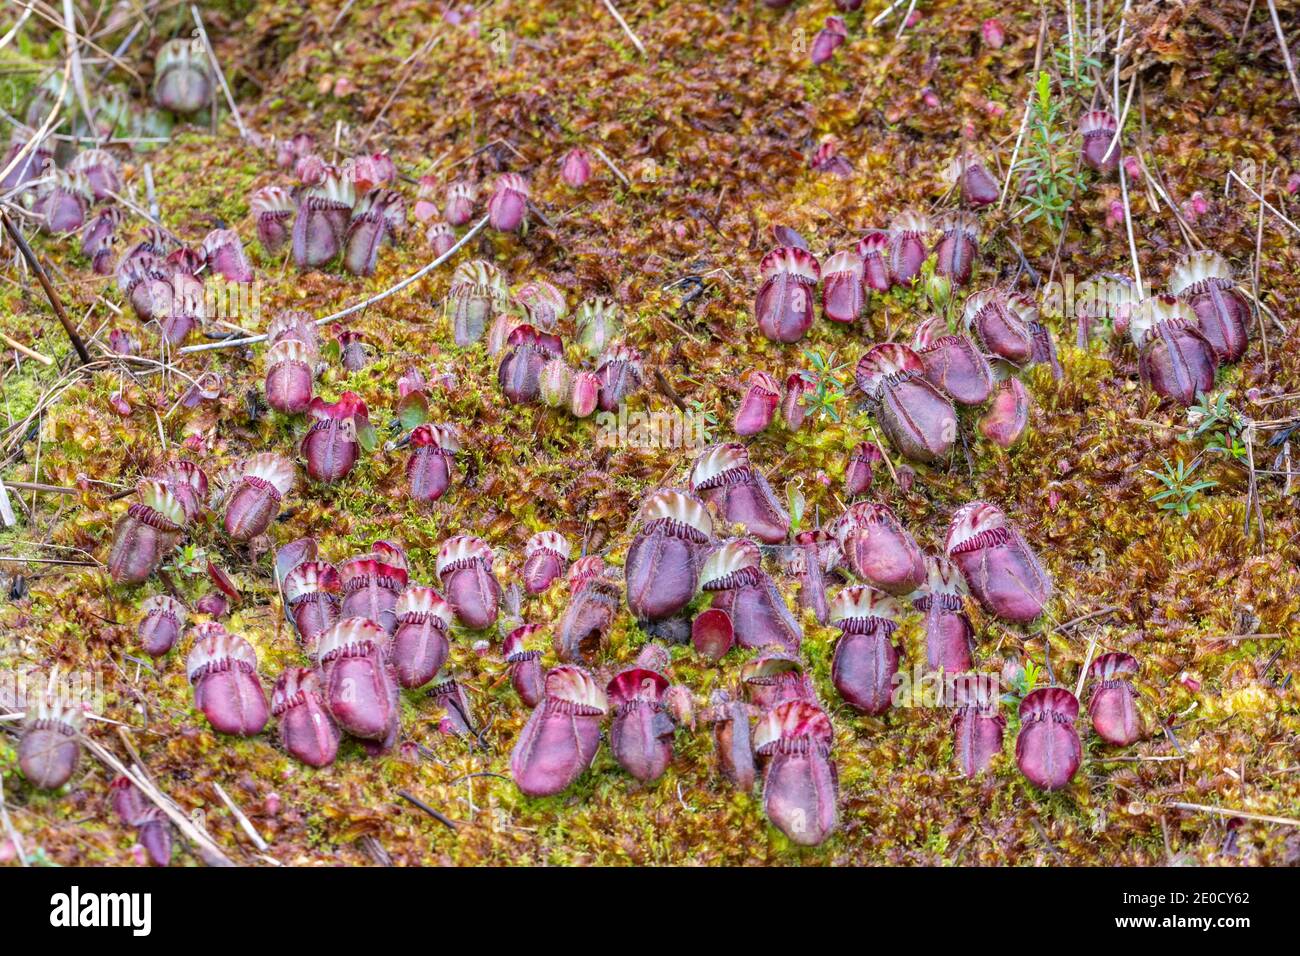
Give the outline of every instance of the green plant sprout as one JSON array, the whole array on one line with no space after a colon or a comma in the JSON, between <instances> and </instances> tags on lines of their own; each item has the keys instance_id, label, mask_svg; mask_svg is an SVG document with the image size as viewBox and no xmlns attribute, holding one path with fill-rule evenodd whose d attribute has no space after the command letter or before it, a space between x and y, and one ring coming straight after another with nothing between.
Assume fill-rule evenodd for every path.
<instances>
[{"instance_id":1,"label":"green plant sprout","mask_svg":"<svg viewBox=\"0 0 1300 956\"><path fill-rule=\"evenodd\" d=\"M707 444L712 442L713 429L717 427L718 421L716 413L699 400L689 400L690 414L697 417L703 424L701 431L703 443Z\"/></svg>"},{"instance_id":2,"label":"green plant sprout","mask_svg":"<svg viewBox=\"0 0 1300 956\"><path fill-rule=\"evenodd\" d=\"M1084 100L1089 98L1095 86L1094 71L1099 74L1104 68L1100 60L1093 56L1075 57L1073 73L1070 68L1071 55L1068 49L1057 48L1053 52L1062 93L1076 93Z\"/></svg>"},{"instance_id":3,"label":"green plant sprout","mask_svg":"<svg viewBox=\"0 0 1300 956\"><path fill-rule=\"evenodd\" d=\"M1189 466L1180 458L1175 466L1166 459L1162 459L1165 467L1163 472L1149 470L1145 472L1163 483L1164 489L1148 497L1150 501L1159 503L1160 508L1185 518L1200 505L1196 498L1201 492L1217 486L1219 482L1212 480L1192 481L1192 477L1201 463L1198 457Z\"/></svg>"},{"instance_id":4,"label":"green plant sprout","mask_svg":"<svg viewBox=\"0 0 1300 956\"><path fill-rule=\"evenodd\" d=\"M1012 682L1011 688L1001 699L1003 704L1015 707L1039 685L1044 669L1031 660L1020 669Z\"/></svg>"},{"instance_id":5,"label":"green plant sprout","mask_svg":"<svg viewBox=\"0 0 1300 956\"><path fill-rule=\"evenodd\" d=\"M803 399L808 412L821 415L837 423L841 421L837 406L846 396L846 382L840 377L843 370L847 367L847 363L837 362L837 352L833 351L827 357L818 352L805 350L803 354L813 366L814 388Z\"/></svg>"},{"instance_id":6,"label":"green plant sprout","mask_svg":"<svg viewBox=\"0 0 1300 956\"><path fill-rule=\"evenodd\" d=\"M1245 419L1228 404L1226 393L1212 399L1204 395L1188 411L1190 427L1181 437L1182 441L1189 442L1202 440L1206 451L1218 453L1237 461L1245 461L1248 457L1248 449L1243 439L1247 426Z\"/></svg>"},{"instance_id":7,"label":"green plant sprout","mask_svg":"<svg viewBox=\"0 0 1300 956\"><path fill-rule=\"evenodd\" d=\"M1050 75L1042 70L1037 77L1034 95L1030 102L1030 130L1025 157L1015 165L1024 189L1022 197L1028 211L1024 218L1026 223L1043 218L1057 234L1061 231L1075 192L1082 182L1082 176L1075 170L1071 147L1071 133L1062 118L1065 102L1052 96Z\"/></svg>"},{"instance_id":8,"label":"green plant sprout","mask_svg":"<svg viewBox=\"0 0 1300 956\"><path fill-rule=\"evenodd\" d=\"M173 569L180 573L192 576L203 575L207 574L207 556L205 550L193 543L185 543L176 553L171 565Z\"/></svg>"}]
</instances>

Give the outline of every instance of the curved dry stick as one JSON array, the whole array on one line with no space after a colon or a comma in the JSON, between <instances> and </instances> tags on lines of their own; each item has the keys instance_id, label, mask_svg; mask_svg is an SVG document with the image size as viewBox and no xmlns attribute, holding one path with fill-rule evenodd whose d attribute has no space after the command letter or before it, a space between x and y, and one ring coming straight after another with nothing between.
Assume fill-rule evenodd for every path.
<instances>
[{"instance_id":1,"label":"curved dry stick","mask_svg":"<svg viewBox=\"0 0 1300 956\"><path fill-rule=\"evenodd\" d=\"M473 238L489 222L489 216L485 215L448 251L403 280L380 293L341 311L315 321L316 327L325 326L345 317L365 309L391 296L419 280L452 257L455 253ZM184 354L215 350L259 343L267 339L266 333L240 338L183 347L179 351Z\"/></svg>"},{"instance_id":2,"label":"curved dry stick","mask_svg":"<svg viewBox=\"0 0 1300 956\"><path fill-rule=\"evenodd\" d=\"M404 790L398 790L398 795L454 832L458 830L459 824L408 792Z\"/></svg>"}]
</instances>

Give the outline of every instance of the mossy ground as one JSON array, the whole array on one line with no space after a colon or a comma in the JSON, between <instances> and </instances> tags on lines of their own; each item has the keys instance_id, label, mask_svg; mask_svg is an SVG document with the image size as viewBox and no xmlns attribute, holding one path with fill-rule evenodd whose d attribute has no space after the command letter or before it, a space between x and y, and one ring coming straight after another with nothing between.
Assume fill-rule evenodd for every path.
<instances>
[{"instance_id":1,"label":"mossy ground","mask_svg":"<svg viewBox=\"0 0 1300 956\"><path fill-rule=\"evenodd\" d=\"M1118 339L1075 348L1073 327L1056 326L1063 379L1038 366L1026 376L1035 403L1030 437L1008 453L977 439L949 465L920 469L907 492L883 475L871 495L892 504L927 549L938 548L952 508L975 497L996 501L1012 514L1051 570L1059 590L1044 621L1020 630L977 615L981 669L1020 658L1072 689L1089 649L1134 653L1150 736L1116 754L1085 732L1085 765L1066 791L1045 796L1028 786L1011 759L1015 720L994 771L972 782L954 772L947 711L909 707L868 719L845 708L828 682L833 631L804 616L806 657L835 722L842 825L821 848L798 849L765 822L758 794L739 794L715 771L707 729L680 730L672 769L648 787L630 780L603 747L591 771L561 797L527 800L508 779L507 755L526 716L497 657L458 633L451 662L485 728L477 748L437 732L439 712L421 693L404 695L403 739L421 745L377 760L348 743L335 766L316 772L289 759L270 731L251 741L216 737L193 706L179 651L149 667L135 660L136 605L163 585L115 588L100 568L24 566L28 593L0 609L8 666L98 672L108 706L157 782L239 861L256 857L211 785L223 786L287 864L364 863L383 849L397 863L1161 864L1297 862L1300 830L1170 808L1180 802L1299 817L1300 522L1267 429L1254 435L1258 512L1253 516L1247 468L1211 455L1202 471L1220 482L1185 519L1151 503L1162 458L1192 460L1201 445L1180 440L1186 419L1138 383L1133 348ZM926 300L907 290L876 298L862 328L819 322L799 349L767 343L751 318L757 264L774 223L799 229L818 252L843 248L902 209L950 204L941 172L969 136L1005 168L1031 81L1041 8L1023 1L919 4L923 17L896 42L896 18L871 31L880 2L848 17L850 40L822 70L809 67L806 46L833 5L816 0L777 14L751 3L659 2L621 5L652 55L643 60L598 4L485 4L473 32L430 18L430 4L359 2L335 25L338 3L226 4L208 23L249 125L270 136L313 131L327 153L387 149L408 176L526 172L549 227L534 219L523 236L482 233L468 252L495 261L513 284L546 277L577 302L601 294L624 306L628 338L684 399L714 413L726 438L742 374L753 366L780 376L808 364L801 348L854 361L872 340L910 335ZM429 510L405 499L402 452L369 454L343 486L301 488L267 542L235 549L209 521L166 566L174 586L191 602L206 592L205 555L232 573L244 596L226 624L256 644L266 681L302 658L271 580L271 547L311 533L334 560L391 537L409 547L417 579L432 583L435 549L451 533L481 533L499 551L501 578L516 581L525 538L548 527L621 565L637 503L653 486L683 483L692 455L680 449L597 448L595 426L543 408L505 406L484 350L455 348L440 306L450 267L353 320L378 358L362 372L326 371L319 392L359 391L387 438L400 373L410 367L453 373L457 384L434 391L433 419L458 424L467 441L454 491ZM75 379L27 436L5 432L6 478L87 487L78 497L36 495L34 512L0 540L7 555L104 557L125 501L109 497L174 454L192 458L212 474L254 449L293 453L302 422L247 412L262 371L255 351L227 350L183 357L181 373L220 372L220 401L182 407L185 378L134 366ZM1142 73L1127 136L1179 204L1200 190L1210 202L1194 232L1250 275L1256 254L1257 204L1239 189L1224 197L1227 170L1273 169L1270 201L1298 219L1284 185L1300 139L1293 94L1260 11L1239 51L1234 49L1247 4L1189 4L1177 16L1152 3L1134 5L1127 57ZM369 279L297 271L256 247L246 201L255 187L288 179L226 123L184 131L151 155L162 221L190 242L222 222L241 230L263 281L258 330L283 307L326 314L394 284L429 256L414 228ZM88 757L62 793L37 793L17 773L12 737L0 736L6 804L28 850L56 863L131 863L133 838L108 807L106 770ZM1258 290L1286 331L1263 319L1244 361L1220 380L1236 409L1262 423L1300 412L1300 333L1291 306L1300 290L1300 245L1271 214L1260 245ZM1118 182L1088 177L1059 249L1052 230L998 210L985 214L980 286L1015 272L1017 246L1041 275L1132 271L1124 230L1103 225ZM836 516L846 451L873 433L869 415L844 402L843 420L760 434L750 451L781 494L797 485L807 499L804 525ZM9 420L20 423L73 363L36 285L11 270L0 292L0 328L60 363L11 362L2 387ZM157 336L123 315L111 280L94 277L70 240L38 242L85 334L127 329L155 355ZM1150 188L1130 194L1143 276L1158 288L1185 244L1171 213ZM737 681L739 654L713 669L676 647L670 675L698 698ZM598 145L631 181L627 186L602 165L580 194L559 181L559 157L576 144ZM606 672L632 660L645 638L623 614L602 657ZM807 159L828 134L856 169L844 180L811 172ZM564 609L560 589L523 603L526 620L551 625ZM1046 68L1056 70L1068 26L1061 7L1048 13ZM997 14L1008 34L1000 51L979 42L979 23ZM404 789L460 823L454 833L397 796ZM686 305L669 283L704 274L705 293ZM633 407L669 409L651 374ZM915 620L902 630L908 661L925 658ZM128 192L143 198L142 157L127 168ZM121 753L113 724L89 732ZM120 391L134 410L122 419L107 401ZM366 136L400 78L401 89Z\"/></svg>"}]
</instances>

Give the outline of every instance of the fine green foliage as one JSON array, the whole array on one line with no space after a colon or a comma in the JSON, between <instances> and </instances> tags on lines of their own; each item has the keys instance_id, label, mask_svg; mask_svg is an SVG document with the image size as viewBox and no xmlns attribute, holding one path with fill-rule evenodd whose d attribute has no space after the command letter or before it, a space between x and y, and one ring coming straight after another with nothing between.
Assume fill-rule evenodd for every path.
<instances>
[{"instance_id":1,"label":"fine green foliage","mask_svg":"<svg viewBox=\"0 0 1300 956\"><path fill-rule=\"evenodd\" d=\"M1023 666L1016 673L1012 681L1010 689L1002 697L1003 704L1014 708L1018 707L1020 702L1040 684L1044 669L1031 660L1027 660Z\"/></svg>"},{"instance_id":2,"label":"fine green foliage","mask_svg":"<svg viewBox=\"0 0 1300 956\"><path fill-rule=\"evenodd\" d=\"M1237 461L1245 461L1248 456L1247 444L1242 440L1247 425L1242 416L1229 405L1227 394L1221 393L1212 399L1204 395L1189 410L1190 427L1180 438L1186 442L1202 441L1206 451L1223 455Z\"/></svg>"},{"instance_id":3,"label":"fine green foliage","mask_svg":"<svg viewBox=\"0 0 1300 956\"><path fill-rule=\"evenodd\" d=\"M1161 509L1185 518L1200 506L1197 497L1201 492L1217 486L1218 482L1214 480L1191 480L1202 462L1198 457L1189 466L1180 458L1175 466L1164 458L1164 470L1159 472L1148 469L1146 473L1157 479L1163 485L1163 489L1149 496L1150 501L1159 503Z\"/></svg>"},{"instance_id":4,"label":"fine green foliage","mask_svg":"<svg viewBox=\"0 0 1300 956\"><path fill-rule=\"evenodd\" d=\"M846 398L847 381L843 371L848 367L848 362L838 360L836 351L831 351L827 356L818 351L804 350L803 354L813 366L812 376L814 381L813 389L805 395L804 402L810 413L838 423L841 419L837 406Z\"/></svg>"},{"instance_id":5,"label":"fine green foliage","mask_svg":"<svg viewBox=\"0 0 1300 956\"><path fill-rule=\"evenodd\" d=\"M1072 69L1070 50L1058 47L1053 53L1063 93L1073 95L1086 102L1096 85L1094 73L1100 73L1104 68L1102 63L1096 56L1082 56L1076 55L1073 59L1073 72Z\"/></svg>"},{"instance_id":6,"label":"fine green foliage","mask_svg":"<svg viewBox=\"0 0 1300 956\"><path fill-rule=\"evenodd\" d=\"M1053 95L1051 77L1045 70L1038 74L1031 103L1025 157L1017 163L1016 172L1023 184L1022 196L1026 209L1022 221L1027 223L1042 219L1055 234L1064 228L1065 216L1082 181L1072 156L1072 132L1066 108L1067 99Z\"/></svg>"},{"instance_id":7,"label":"fine green foliage","mask_svg":"<svg viewBox=\"0 0 1300 956\"><path fill-rule=\"evenodd\" d=\"M687 403L691 414L698 421L702 423L701 430L701 439L705 445L714 441L713 430L717 428L719 423L716 413L712 407L697 399L693 399Z\"/></svg>"}]
</instances>

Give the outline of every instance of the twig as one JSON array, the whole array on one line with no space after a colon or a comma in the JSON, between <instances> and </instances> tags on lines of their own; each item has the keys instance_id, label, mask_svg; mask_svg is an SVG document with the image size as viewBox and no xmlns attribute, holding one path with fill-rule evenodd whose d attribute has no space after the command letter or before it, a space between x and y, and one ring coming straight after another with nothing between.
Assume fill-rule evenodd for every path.
<instances>
[{"instance_id":1,"label":"twig","mask_svg":"<svg viewBox=\"0 0 1300 956\"><path fill-rule=\"evenodd\" d=\"M1204 244L1171 198L1165 184L1154 152L1150 147L1150 138L1146 112L1145 88L1139 101L1142 132L1142 141L1139 156L1141 168L1148 185L1169 208L1179 227L1190 252L1194 247L1203 247Z\"/></svg>"},{"instance_id":2,"label":"twig","mask_svg":"<svg viewBox=\"0 0 1300 956\"><path fill-rule=\"evenodd\" d=\"M617 21L625 33L635 46L642 56L647 56L646 50L641 41L631 29L612 2L612 0L603 0L605 6Z\"/></svg>"},{"instance_id":3,"label":"twig","mask_svg":"<svg viewBox=\"0 0 1300 956\"><path fill-rule=\"evenodd\" d=\"M150 216L156 222L160 222L160 209L157 199L152 163L145 163L143 168L146 188L146 195Z\"/></svg>"},{"instance_id":4,"label":"twig","mask_svg":"<svg viewBox=\"0 0 1300 956\"><path fill-rule=\"evenodd\" d=\"M86 567L98 567L97 562L83 561L71 561L59 559L46 559L14 556L0 555L0 562L9 563L20 563L45 564L61 566Z\"/></svg>"},{"instance_id":5,"label":"twig","mask_svg":"<svg viewBox=\"0 0 1300 956\"><path fill-rule=\"evenodd\" d=\"M72 0L63 0L64 29L74 88L81 106L87 125L93 130L94 114L89 104L80 54Z\"/></svg>"},{"instance_id":6,"label":"twig","mask_svg":"<svg viewBox=\"0 0 1300 956\"><path fill-rule=\"evenodd\" d=\"M36 276L52 306L56 315L70 339L83 365L91 363L91 359L84 343L69 319L58 296L52 286L47 274L24 237L12 221L6 209L0 209L0 216L5 230L16 245Z\"/></svg>"},{"instance_id":7,"label":"twig","mask_svg":"<svg viewBox=\"0 0 1300 956\"><path fill-rule=\"evenodd\" d=\"M1103 162L1107 161L1118 145L1131 107L1134 91L1137 85L1138 74L1135 70L1122 111L1119 116L1115 133L1103 157Z\"/></svg>"},{"instance_id":8,"label":"twig","mask_svg":"<svg viewBox=\"0 0 1300 956\"><path fill-rule=\"evenodd\" d=\"M555 226L540 208L531 200L526 200L527 209L542 222L545 227L554 230Z\"/></svg>"},{"instance_id":9,"label":"twig","mask_svg":"<svg viewBox=\"0 0 1300 956\"><path fill-rule=\"evenodd\" d=\"M1144 291L1134 235L1126 172L1123 163L1119 163L1119 170L1127 236L1134 270L1134 279L1138 299L1144 298ZM1125 25L1125 18L1130 7L1131 0L1126 0L1120 15L1114 50L1113 98L1112 109L1119 109L1120 72L1122 63L1122 47ZM1120 135L1122 126L1117 128L1115 137L1107 154L1112 150ZM1137 76L1135 72L1132 85L1136 86ZM1130 102L1133 87L1130 87Z\"/></svg>"},{"instance_id":10,"label":"twig","mask_svg":"<svg viewBox=\"0 0 1300 956\"><path fill-rule=\"evenodd\" d=\"M1121 49L1123 42L1126 23L1125 19L1131 5L1131 0L1125 0L1123 7L1119 15L1119 20L1114 47L1114 57L1115 61L1113 79L1112 109L1118 110L1119 106L1120 70L1122 62Z\"/></svg>"},{"instance_id":11,"label":"twig","mask_svg":"<svg viewBox=\"0 0 1300 956\"><path fill-rule=\"evenodd\" d=\"M1234 641L1249 640L1274 640L1287 639L1290 635L1280 633L1258 634L1228 634L1203 636L1198 639L1209 642L1226 641L1230 640Z\"/></svg>"},{"instance_id":12,"label":"twig","mask_svg":"<svg viewBox=\"0 0 1300 956\"><path fill-rule=\"evenodd\" d=\"M1078 78L1078 69L1076 57L1076 34L1077 30L1075 0L1066 0L1068 48L1070 73L1072 77Z\"/></svg>"},{"instance_id":13,"label":"twig","mask_svg":"<svg viewBox=\"0 0 1300 956\"><path fill-rule=\"evenodd\" d=\"M138 20L133 26L126 37L119 43L112 56L104 66L96 80L96 90L102 84L113 67L131 46L141 31L146 25L145 20ZM170 139L164 137L162 141Z\"/></svg>"},{"instance_id":14,"label":"twig","mask_svg":"<svg viewBox=\"0 0 1300 956\"><path fill-rule=\"evenodd\" d=\"M1161 730L1166 736L1175 748L1181 755L1186 756L1185 752L1169 724L1161 723Z\"/></svg>"},{"instance_id":15,"label":"twig","mask_svg":"<svg viewBox=\"0 0 1300 956\"><path fill-rule=\"evenodd\" d=\"M904 32L915 9L916 0L909 0L909 4L901 19L897 30L895 34L895 41L900 40Z\"/></svg>"},{"instance_id":16,"label":"twig","mask_svg":"<svg viewBox=\"0 0 1300 956\"><path fill-rule=\"evenodd\" d=\"M60 90L50 111L41 125L27 140L13 156L0 172L0 181L6 179L11 172L27 161L27 157L40 143L55 125L55 119L63 102L70 78L71 65L69 61L65 66Z\"/></svg>"},{"instance_id":17,"label":"twig","mask_svg":"<svg viewBox=\"0 0 1300 956\"><path fill-rule=\"evenodd\" d=\"M1266 201L1263 196L1247 183L1233 170L1228 170L1228 179L1234 179L1253 196L1266 208L1270 210L1274 215L1293 230L1300 236L1300 226L1288 218L1274 206Z\"/></svg>"},{"instance_id":18,"label":"twig","mask_svg":"<svg viewBox=\"0 0 1300 956\"><path fill-rule=\"evenodd\" d=\"M346 0L335 17L326 33L332 34L339 24L341 20L345 17L354 5L355 0Z\"/></svg>"},{"instance_id":19,"label":"twig","mask_svg":"<svg viewBox=\"0 0 1300 956\"><path fill-rule=\"evenodd\" d=\"M171 821L195 846L200 856L208 865L228 867L235 865L208 834L197 826L159 789L152 782L139 766L129 769L111 752L87 735L82 734L81 738L85 746L102 762L119 774L124 776L166 815Z\"/></svg>"},{"instance_id":20,"label":"twig","mask_svg":"<svg viewBox=\"0 0 1300 956\"><path fill-rule=\"evenodd\" d=\"M1004 205L1014 172L1017 158L1027 129L1029 117L1033 106L1035 89L1033 81L1029 86L1020 128L1010 161L1008 165L1007 175L999 202L999 209ZM1041 12L1035 56L1035 75L1041 65L1043 46L1045 41L1046 13L1045 7Z\"/></svg>"},{"instance_id":21,"label":"twig","mask_svg":"<svg viewBox=\"0 0 1300 956\"><path fill-rule=\"evenodd\" d=\"M88 37L81 37L88 47L131 75L143 88L145 82L139 72L118 57L97 44ZM41 9L34 3L24 3L20 0L10 0L13 4L26 8L33 9L36 14L56 28L63 29L63 21L55 16L52 12ZM65 61L66 65L65 69L70 66L70 61Z\"/></svg>"},{"instance_id":22,"label":"twig","mask_svg":"<svg viewBox=\"0 0 1300 956\"><path fill-rule=\"evenodd\" d=\"M1253 429L1248 429L1245 442L1247 455L1247 463L1249 480L1248 485L1248 498L1246 512L1244 517L1245 531L1249 532L1251 524L1251 513L1253 509L1256 519L1259 547L1262 554L1265 549L1265 525L1259 495L1253 448ZM1261 325L1260 331L1262 337L1266 338L1267 333Z\"/></svg>"},{"instance_id":23,"label":"twig","mask_svg":"<svg viewBox=\"0 0 1300 956\"><path fill-rule=\"evenodd\" d=\"M448 251L403 280L383 291L341 311L317 320L315 324L319 327L332 323L347 316L363 310L395 294L423 277L448 260L477 234L489 222L489 216L485 215ZM258 335L182 347L179 351L184 354L255 344L266 340L267 334Z\"/></svg>"},{"instance_id":24,"label":"twig","mask_svg":"<svg viewBox=\"0 0 1300 956\"><path fill-rule=\"evenodd\" d=\"M1264 222L1264 209L1262 203L1258 209L1256 243L1252 272L1252 285L1253 295L1256 305L1256 317L1260 333L1266 376L1270 369L1270 360L1268 334L1259 315L1260 289L1260 279L1262 252L1262 245ZM1266 164L1261 170L1261 188L1267 181L1266 174L1267 168ZM1252 461L1252 481L1254 476L1254 470Z\"/></svg>"},{"instance_id":25,"label":"twig","mask_svg":"<svg viewBox=\"0 0 1300 956\"><path fill-rule=\"evenodd\" d=\"M891 0L890 4L880 13L872 19L871 26L878 26L901 4L902 0Z\"/></svg>"},{"instance_id":26,"label":"twig","mask_svg":"<svg viewBox=\"0 0 1300 956\"><path fill-rule=\"evenodd\" d=\"M384 867L393 867L393 861L391 856L376 837L371 834L365 834L356 841L361 845L367 854L376 865Z\"/></svg>"},{"instance_id":27,"label":"twig","mask_svg":"<svg viewBox=\"0 0 1300 956\"><path fill-rule=\"evenodd\" d=\"M54 365L54 360L48 356L33 350L17 341L5 333L0 332L0 339L12 348L20 353L41 363L48 367Z\"/></svg>"},{"instance_id":28,"label":"twig","mask_svg":"<svg viewBox=\"0 0 1300 956\"><path fill-rule=\"evenodd\" d=\"M13 510L7 487L0 481L0 522L7 528L16 526L16 517Z\"/></svg>"},{"instance_id":29,"label":"twig","mask_svg":"<svg viewBox=\"0 0 1300 956\"><path fill-rule=\"evenodd\" d=\"M1254 12L1256 4L1256 0L1250 0L1245 17L1243 21L1241 33L1236 43L1235 50L1239 52L1243 44L1250 27L1250 22Z\"/></svg>"},{"instance_id":30,"label":"twig","mask_svg":"<svg viewBox=\"0 0 1300 956\"><path fill-rule=\"evenodd\" d=\"M1120 109L1119 96L1122 59L1121 47L1123 42L1125 25L1125 18L1130 8L1131 0L1126 0L1120 14L1114 50L1114 61L1112 108L1118 114ZM1123 119L1120 119L1113 139L1105 154L1107 158L1115 147L1122 133ZM1133 83L1136 84L1137 74L1135 70ZM1127 210L1127 196L1125 192L1125 204ZM1131 102L1132 90L1131 85L1129 97ZM1142 284L1138 281L1139 294ZM1127 105L1123 111L1127 115Z\"/></svg>"},{"instance_id":31,"label":"twig","mask_svg":"<svg viewBox=\"0 0 1300 956\"><path fill-rule=\"evenodd\" d=\"M1080 623L1099 617L1122 610L1121 607L1112 605L1100 609L1074 618L1067 621L1054 627L1053 631L1062 633L1072 627Z\"/></svg>"},{"instance_id":32,"label":"twig","mask_svg":"<svg viewBox=\"0 0 1300 956\"><path fill-rule=\"evenodd\" d=\"M604 152L600 147L594 147L594 150L602 161L623 183L626 188L631 188L631 182Z\"/></svg>"},{"instance_id":33,"label":"twig","mask_svg":"<svg viewBox=\"0 0 1300 956\"><path fill-rule=\"evenodd\" d=\"M248 132L243 122L240 112L229 87L223 71L210 42L197 6L191 4L191 12L210 61L216 73L225 97L231 110L242 139L248 139Z\"/></svg>"},{"instance_id":34,"label":"twig","mask_svg":"<svg viewBox=\"0 0 1300 956\"><path fill-rule=\"evenodd\" d=\"M1173 802L1162 805L1168 808L1172 808L1209 813L1218 815L1283 825L1300 827L1300 820L1291 818L1255 813L1251 812L1191 803Z\"/></svg>"},{"instance_id":35,"label":"twig","mask_svg":"<svg viewBox=\"0 0 1300 956\"><path fill-rule=\"evenodd\" d=\"M657 389L674 404L677 408L683 412L688 410L686 404L667 379L660 367L656 366L654 372Z\"/></svg>"},{"instance_id":36,"label":"twig","mask_svg":"<svg viewBox=\"0 0 1300 956\"><path fill-rule=\"evenodd\" d=\"M1300 85L1283 30L1279 19L1274 0L1266 0L1289 77L1298 102L1300 104Z\"/></svg>"},{"instance_id":37,"label":"twig","mask_svg":"<svg viewBox=\"0 0 1300 956\"><path fill-rule=\"evenodd\" d=\"M216 781L212 783L213 789L235 817L241 828L260 852L265 853L269 850L269 846L257 831L251 822L243 812Z\"/></svg>"},{"instance_id":38,"label":"twig","mask_svg":"<svg viewBox=\"0 0 1300 956\"><path fill-rule=\"evenodd\" d=\"M1047 834L1040 822L1037 818L1032 818L1031 823L1049 851L1058 863L1063 862L1060 853Z\"/></svg>"},{"instance_id":39,"label":"twig","mask_svg":"<svg viewBox=\"0 0 1300 956\"><path fill-rule=\"evenodd\" d=\"M23 13L4 36L0 38L0 50L9 44L32 14L33 10L32 6L23 7Z\"/></svg>"},{"instance_id":40,"label":"twig","mask_svg":"<svg viewBox=\"0 0 1300 956\"><path fill-rule=\"evenodd\" d=\"M1085 660L1081 669L1074 694L1076 700L1080 698L1092 659L1098 639L1100 635L1100 631L1096 630L1091 638Z\"/></svg>"},{"instance_id":41,"label":"twig","mask_svg":"<svg viewBox=\"0 0 1300 956\"><path fill-rule=\"evenodd\" d=\"M1027 96L1019 132L1016 140L1008 167L1007 173L999 203L999 209L1004 204L1014 174L1015 166L1027 127L1033 101L1034 91L1032 85Z\"/></svg>"},{"instance_id":42,"label":"twig","mask_svg":"<svg viewBox=\"0 0 1300 956\"><path fill-rule=\"evenodd\" d=\"M463 774L447 782L446 786L453 786L464 780L488 777L504 780L511 783L513 778L502 774L488 771L478 771Z\"/></svg>"},{"instance_id":43,"label":"twig","mask_svg":"<svg viewBox=\"0 0 1300 956\"><path fill-rule=\"evenodd\" d=\"M459 824L404 790L398 790L398 795L439 822L450 828L454 832L458 830Z\"/></svg>"},{"instance_id":44,"label":"twig","mask_svg":"<svg viewBox=\"0 0 1300 956\"><path fill-rule=\"evenodd\" d=\"M1140 300L1145 297L1133 228L1132 217L1126 174L1123 163L1119 163L1119 170L1127 235L1134 272L1134 282L1137 296Z\"/></svg>"},{"instance_id":45,"label":"twig","mask_svg":"<svg viewBox=\"0 0 1300 956\"><path fill-rule=\"evenodd\" d=\"M142 774L152 783L153 779L146 766L143 759L137 750L132 741L130 736L124 728L119 727L117 731L117 736L126 750L133 765L138 768Z\"/></svg>"}]
</instances>

